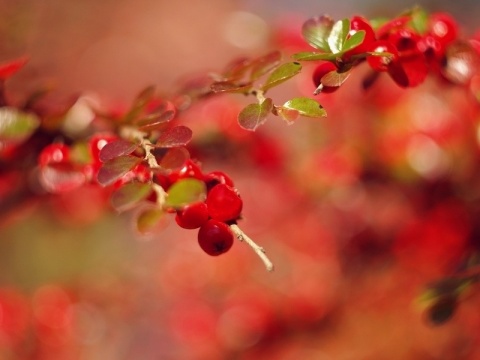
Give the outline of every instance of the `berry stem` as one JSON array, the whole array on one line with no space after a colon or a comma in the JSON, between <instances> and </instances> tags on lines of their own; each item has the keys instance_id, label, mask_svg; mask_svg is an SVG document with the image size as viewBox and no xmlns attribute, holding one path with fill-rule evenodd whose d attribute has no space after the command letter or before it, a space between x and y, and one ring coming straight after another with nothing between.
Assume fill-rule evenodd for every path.
<instances>
[{"instance_id":1,"label":"berry stem","mask_svg":"<svg viewBox=\"0 0 480 360\"><path fill-rule=\"evenodd\" d=\"M263 262L268 272L274 271L274 266L273 264L266 254L264 248L258 245L239 228L237 224L231 224L230 228L239 241L246 242L255 252L260 258Z\"/></svg>"}]
</instances>

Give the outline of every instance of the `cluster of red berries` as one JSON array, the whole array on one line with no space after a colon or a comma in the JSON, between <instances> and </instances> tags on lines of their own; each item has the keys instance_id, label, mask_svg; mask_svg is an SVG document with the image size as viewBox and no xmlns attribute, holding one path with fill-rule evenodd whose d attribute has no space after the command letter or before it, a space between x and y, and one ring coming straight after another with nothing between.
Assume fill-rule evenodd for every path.
<instances>
[{"instance_id":1,"label":"cluster of red berries","mask_svg":"<svg viewBox=\"0 0 480 360\"><path fill-rule=\"evenodd\" d=\"M204 182L207 189L207 195L205 201L201 201L190 204L176 211L175 221L181 227L187 229L199 229L198 234L198 242L203 251L210 255L215 256L225 253L230 249L234 241L234 236L229 225L234 224L241 216L243 202L238 193L231 178L223 172L215 171L205 174L203 174L199 166L193 160L187 160L184 166L179 170L168 175L156 175L155 178L164 189L168 189L172 184L181 179L189 178L193 178Z\"/></svg>"},{"instance_id":2,"label":"cluster of red berries","mask_svg":"<svg viewBox=\"0 0 480 360\"><path fill-rule=\"evenodd\" d=\"M395 18L374 29L367 19L360 16L353 16L350 20L350 26L349 37L362 30L365 34L362 43L344 53L333 61L323 61L315 69L313 75L313 81L316 87L320 87L319 92L329 93L337 90L339 86L322 85L322 78L329 73L334 72L340 73L348 71L355 65L365 60L375 72L386 72L400 87L415 87L424 81L429 71L434 71L441 74L447 63L447 49L458 39L458 25L452 17L445 13L431 13L425 22L423 28L420 30L414 26L413 15L406 15Z\"/></svg>"}]
</instances>

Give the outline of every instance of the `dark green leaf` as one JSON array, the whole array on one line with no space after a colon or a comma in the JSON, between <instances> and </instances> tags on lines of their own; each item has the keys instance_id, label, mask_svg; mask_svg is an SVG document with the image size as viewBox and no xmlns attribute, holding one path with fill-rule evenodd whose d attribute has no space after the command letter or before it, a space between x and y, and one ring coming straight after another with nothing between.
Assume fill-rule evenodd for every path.
<instances>
[{"instance_id":1,"label":"dark green leaf","mask_svg":"<svg viewBox=\"0 0 480 360\"><path fill-rule=\"evenodd\" d=\"M22 112L12 107L2 107L0 110L0 141L20 142L28 138L39 125L40 121L36 115L29 113Z\"/></svg>"},{"instance_id":2,"label":"dark green leaf","mask_svg":"<svg viewBox=\"0 0 480 360\"><path fill-rule=\"evenodd\" d=\"M349 19L344 19L336 22L333 26L329 35L327 39L331 52L335 54L340 53L343 49L350 27L350 23Z\"/></svg>"},{"instance_id":3,"label":"dark green leaf","mask_svg":"<svg viewBox=\"0 0 480 360\"><path fill-rule=\"evenodd\" d=\"M152 187L150 184L137 182L132 182L124 185L114 192L113 192L111 196L110 201L114 209L120 212L125 211L132 208L139 202L145 199L150 195L152 191Z\"/></svg>"},{"instance_id":4,"label":"dark green leaf","mask_svg":"<svg viewBox=\"0 0 480 360\"><path fill-rule=\"evenodd\" d=\"M192 130L185 126L179 125L181 126L176 126L166 130L160 136L155 145L155 146L160 147L166 148L182 146L186 145L190 141L192 137Z\"/></svg>"},{"instance_id":5,"label":"dark green leaf","mask_svg":"<svg viewBox=\"0 0 480 360\"><path fill-rule=\"evenodd\" d=\"M247 83L243 83L239 84L228 81L224 81L220 82L216 82L211 85L211 90L216 93L224 92L227 93L239 93L246 92L251 88L252 84L251 82Z\"/></svg>"},{"instance_id":6,"label":"dark green leaf","mask_svg":"<svg viewBox=\"0 0 480 360\"><path fill-rule=\"evenodd\" d=\"M105 162L120 156L127 155L131 154L138 146L138 145L132 142L122 139L120 139L115 141L108 143L100 149L99 157L100 161Z\"/></svg>"},{"instance_id":7,"label":"dark green leaf","mask_svg":"<svg viewBox=\"0 0 480 360\"><path fill-rule=\"evenodd\" d=\"M268 78L265 84L263 85L262 90L265 91L280 84L296 75L301 71L302 67L300 63L296 62L289 62L291 63L286 63L277 68Z\"/></svg>"},{"instance_id":8,"label":"dark green leaf","mask_svg":"<svg viewBox=\"0 0 480 360\"><path fill-rule=\"evenodd\" d=\"M302 29L302 34L305 40L313 47L317 49L321 50L325 52L330 52L330 48L328 42L328 38L331 31L334 23L333 19L328 16L323 16L315 17L308 20L303 24Z\"/></svg>"},{"instance_id":9,"label":"dark green leaf","mask_svg":"<svg viewBox=\"0 0 480 360\"><path fill-rule=\"evenodd\" d=\"M131 155L125 156L119 156L107 161L103 165L100 169L97 176L97 181L103 186L107 186L113 184L117 180L121 178L132 169L142 161L142 159Z\"/></svg>"},{"instance_id":10,"label":"dark green leaf","mask_svg":"<svg viewBox=\"0 0 480 360\"><path fill-rule=\"evenodd\" d=\"M167 193L167 197L165 203L165 207L170 208L179 209L189 204L200 201L204 201L206 197L206 186L204 182L194 178L186 178L178 181L173 184L169 189Z\"/></svg>"},{"instance_id":11,"label":"dark green leaf","mask_svg":"<svg viewBox=\"0 0 480 360\"><path fill-rule=\"evenodd\" d=\"M280 51L273 51L262 57L261 57L254 61L250 77L252 81L257 79L276 68L280 63L282 56Z\"/></svg>"},{"instance_id":12,"label":"dark green leaf","mask_svg":"<svg viewBox=\"0 0 480 360\"><path fill-rule=\"evenodd\" d=\"M138 121L137 125L139 130L148 132L159 129L165 124L173 119L175 115L175 111L171 110L168 110L162 113L157 113L151 114L145 117Z\"/></svg>"},{"instance_id":13,"label":"dark green leaf","mask_svg":"<svg viewBox=\"0 0 480 360\"><path fill-rule=\"evenodd\" d=\"M165 213L162 209L155 207L143 210L139 215L136 222L137 230L143 235L151 233L159 229L159 225L164 218Z\"/></svg>"},{"instance_id":14,"label":"dark green leaf","mask_svg":"<svg viewBox=\"0 0 480 360\"><path fill-rule=\"evenodd\" d=\"M310 61L325 60L329 61L331 60L335 60L337 56L333 54L329 53L306 52L305 52L302 52L294 54L293 53L292 57L294 60L303 61Z\"/></svg>"},{"instance_id":15,"label":"dark green leaf","mask_svg":"<svg viewBox=\"0 0 480 360\"><path fill-rule=\"evenodd\" d=\"M316 101L312 99L304 97L300 98L295 98L288 101L283 105L284 108L298 111L299 114L303 116L316 118L321 117L326 117L326 112L320 104Z\"/></svg>"},{"instance_id":16,"label":"dark green leaf","mask_svg":"<svg viewBox=\"0 0 480 360\"><path fill-rule=\"evenodd\" d=\"M364 40L366 34L365 30L360 30L348 38L345 42L343 46L342 52L344 52L354 48L361 44Z\"/></svg>"},{"instance_id":17,"label":"dark green leaf","mask_svg":"<svg viewBox=\"0 0 480 360\"><path fill-rule=\"evenodd\" d=\"M251 131L255 131L257 127L261 125L266 121L267 117L273 108L273 103L271 98L267 98L260 104L257 103L248 105L242 110L238 116L238 121L240 126L245 129Z\"/></svg>"}]
</instances>

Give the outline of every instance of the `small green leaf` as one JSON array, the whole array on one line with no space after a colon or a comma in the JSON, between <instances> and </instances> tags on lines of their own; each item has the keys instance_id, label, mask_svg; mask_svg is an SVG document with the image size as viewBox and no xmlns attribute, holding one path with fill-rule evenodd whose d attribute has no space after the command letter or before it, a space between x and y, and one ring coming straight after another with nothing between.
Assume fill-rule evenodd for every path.
<instances>
[{"instance_id":1,"label":"small green leaf","mask_svg":"<svg viewBox=\"0 0 480 360\"><path fill-rule=\"evenodd\" d=\"M352 49L363 43L366 34L365 30L360 30L348 38L346 40L343 46L342 52L344 52Z\"/></svg>"},{"instance_id":2,"label":"small green leaf","mask_svg":"<svg viewBox=\"0 0 480 360\"><path fill-rule=\"evenodd\" d=\"M323 15L316 17L310 19L305 22L302 27L302 34L305 40L313 47L317 49L321 50L325 52L331 52L328 41L328 38L331 31L334 23L333 19L328 16Z\"/></svg>"},{"instance_id":3,"label":"small green leaf","mask_svg":"<svg viewBox=\"0 0 480 360\"><path fill-rule=\"evenodd\" d=\"M114 192L112 194L110 200L111 204L115 210L120 212L125 211L132 208L139 202L145 199L150 195L152 191L152 187L150 184L137 182L132 182L124 185Z\"/></svg>"},{"instance_id":4,"label":"small green leaf","mask_svg":"<svg viewBox=\"0 0 480 360\"><path fill-rule=\"evenodd\" d=\"M428 14L425 10L420 7L415 7L412 11L411 15L411 19L409 23L409 25L420 35L425 35L428 29Z\"/></svg>"},{"instance_id":5,"label":"small green leaf","mask_svg":"<svg viewBox=\"0 0 480 360\"><path fill-rule=\"evenodd\" d=\"M194 202L200 201L204 201L206 197L206 186L204 182L194 178L186 178L178 181L173 184L169 189L167 193L167 197L165 203L165 207L170 208L179 209L185 206Z\"/></svg>"},{"instance_id":6,"label":"small green leaf","mask_svg":"<svg viewBox=\"0 0 480 360\"><path fill-rule=\"evenodd\" d=\"M298 111L299 114L303 116L317 118L326 116L326 112L322 106L316 101L312 99L304 97L299 98L295 98L288 101L283 105L284 108Z\"/></svg>"},{"instance_id":7,"label":"small green leaf","mask_svg":"<svg viewBox=\"0 0 480 360\"><path fill-rule=\"evenodd\" d=\"M107 186L113 184L114 182L122 177L142 161L142 159L131 155L125 156L119 156L107 161L103 165L100 169L97 175L97 181L103 186Z\"/></svg>"},{"instance_id":8,"label":"small green leaf","mask_svg":"<svg viewBox=\"0 0 480 360\"><path fill-rule=\"evenodd\" d=\"M341 86L351 74L351 68L350 70L343 72L340 73L336 71L332 71L328 73L321 78L321 82L324 86L337 87Z\"/></svg>"},{"instance_id":9,"label":"small green leaf","mask_svg":"<svg viewBox=\"0 0 480 360\"><path fill-rule=\"evenodd\" d=\"M160 136L155 145L155 146L159 147L168 148L182 146L186 145L192 138L192 134L193 134L191 129L185 126L179 125L181 126L176 126L166 130Z\"/></svg>"},{"instance_id":10,"label":"small green leaf","mask_svg":"<svg viewBox=\"0 0 480 360\"><path fill-rule=\"evenodd\" d=\"M329 53L306 52L301 52L299 53L293 54L292 57L294 60L303 61L311 61L324 60L328 61L335 60L337 56L333 54Z\"/></svg>"},{"instance_id":11,"label":"small green leaf","mask_svg":"<svg viewBox=\"0 0 480 360\"><path fill-rule=\"evenodd\" d=\"M290 63L286 63L277 68L268 78L265 84L263 85L262 89L264 92L271 88L276 86L291 78L301 72L302 66L299 62L291 62Z\"/></svg>"},{"instance_id":12,"label":"small green leaf","mask_svg":"<svg viewBox=\"0 0 480 360\"><path fill-rule=\"evenodd\" d=\"M120 139L115 141L108 143L100 149L99 157L100 161L105 162L120 156L127 155L131 154L138 146L138 145L132 142L122 139Z\"/></svg>"},{"instance_id":13,"label":"small green leaf","mask_svg":"<svg viewBox=\"0 0 480 360\"><path fill-rule=\"evenodd\" d=\"M21 142L30 136L40 124L39 118L34 114L22 112L12 107L2 107L0 110L0 141Z\"/></svg>"},{"instance_id":14,"label":"small green leaf","mask_svg":"<svg viewBox=\"0 0 480 360\"><path fill-rule=\"evenodd\" d=\"M216 93L222 93L220 92L231 93L238 93L247 92L250 87L252 86L252 82L238 84L230 81L223 81L221 82L216 82L211 85L211 90Z\"/></svg>"},{"instance_id":15,"label":"small green leaf","mask_svg":"<svg viewBox=\"0 0 480 360\"><path fill-rule=\"evenodd\" d=\"M251 73L250 79L253 81L259 78L279 66L282 56L280 51L273 51L264 56L259 58L254 61Z\"/></svg>"},{"instance_id":16,"label":"small green leaf","mask_svg":"<svg viewBox=\"0 0 480 360\"><path fill-rule=\"evenodd\" d=\"M333 26L327 40L332 53L339 53L343 50L344 44L347 38L350 27L350 23L349 19L344 19L336 22Z\"/></svg>"},{"instance_id":17,"label":"small green leaf","mask_svg":"<svg viewBox=\"0 0 480 360\"><path fill-rule=\"evenodd\" d=\"M141 235L146 235L155 231L159 228L159 223L164 219L165 212L161 209L156 207L152 208L146 209L141 212L137 218L136 223L137 229Z\"/></svg>"},{"instance_id":18,"label":"small green leaf","mask_svg":"<svg viewBox=\"0 0 480 360\"><path fill-rule=\"evenodd\" d=\"M271 98L267 98L260 104L257 103L248 105L239 113L238 118L239 125L243 128L250 131L255 131L257 127L261 125L266 121L267 117L273 108L273 103Z\"/></svg>"}]
</instances>

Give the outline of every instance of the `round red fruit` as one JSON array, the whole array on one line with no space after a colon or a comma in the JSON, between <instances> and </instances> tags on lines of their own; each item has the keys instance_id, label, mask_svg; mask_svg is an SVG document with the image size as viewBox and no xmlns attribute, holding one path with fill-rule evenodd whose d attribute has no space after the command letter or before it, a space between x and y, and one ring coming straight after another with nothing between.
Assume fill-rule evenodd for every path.
<instances>
[{"instance_id":1,"label":"round red fruit","mask_svg":"<svg viewBox=\"0 0 480 360\"><path fill-rule=\"evenodd\" d=\"M229 221L236 221L240 216L243 205L243 201L235 190L235 189L225 184L216 184L208 193L206 203L209 216L213 219L226 222Z\"/></svg>"},{"instance_id":2,"label":"round red fruit","mask_svg":"<svg viewBox=\"0 0 480 360\"><path fill-rule=\"evenodd\" d=\"M235 186L231 178L226 174L220 171L213 171L205 175L204 180L207 185L207 188L211 188L218 184L225 184L231 187Z\"/></svg>"},{"instance_id":3,"label":"round red fruit","mask_svg":"<svg viewBox=\"0 0 480 360\"><path fill-rule=\"evenodd\" d=\"M102 148L107 144L116 140L117 140L117 136L113 134L107 133L105 134L97 134L91 137L88 144L89 144L90 152L94 162L100 162L99 155Z\"/></svg>"},{"instance_id":4,"label":"round red fruit","mask_svg":"<svg viewBox=\"0 0 480 360\"><path fill-rule=\"evenodd\" d=\"M326 86L322 84L322 78L327 74L334 71L338 70L336 65L331 62L321 62L314 71L313 76L312 76L314 84L317 89L314 94L317 94L321 92L326 93L330 93L336 91L338 88L338 86Z\"/></svg>"},{"instance_id":5,"label":"round red fruit","mask_svg":"<svg viewBox=\"0 0 480 360\"><path fill-rule=\"evenodd\" d=\"M196 203L190 204L185 207L181 210L178 210L175 219L178 225L183 228L188 229L193 229L201 227L202 225L206 223L209 217L208 214L207 205L203 202L198 202Z\"/></svg>"},{"instance_id":6,"label":"round red fruit","mask_svg":"<svg viewBox=\"0 0 480 360\"><path fill-rule=\"evenodd\" d=\"M234 236L228 225L223 222L213 219L209 219L205 224L200 227L198 234L198 242L203 251L212 256L217 256L226 252L233 246Z\"/></svg>"},{"instance_id":7,"label":"round red fruit","mask_svg":"<svg viewBox=\"0 0 480 360\"><path fill-rule=\"evenodd\" d=\"M172 172L169 176L170 183L172 183L172 184L181 179L188 178L195 178L201 180L203 180L203 175L201 170L199 166L193 160L189 159L188 159L180 170Z\"/></svg>"},{"instance_id":8,"label":"round red fruit","mask_svg":"<svg viewBox=\"0 0 480 360\"><path fill-rule=\"evenodd\" d=\"M430 34L436 38L444 45L446 45L456 39L458 35L458 26L456 22L449 14L440 12L432 14L429 20L428 28Z\"/></svg>"},{"instance_id":9,"label":"round red fruit","mask_svg":"<svg viewBox=\"0 0 480 360\"><path fill-rule=\"evenodd\" d=\"M56 164L65 163L69 161L69 155L70 151L67 145L60 143L55 144L51 144L42 149L39 156L38 161L41 167L46 166L52 164Z\"/></svg>"},{"instance_id":10,"label":"round red fruit","mask_svg":"<svg viewBox=\"0 0 480 360\"><path fill-rule=\"evenodd\" d=\"M366 19L360 16L353 16L350 22L350 26L349 37L353 36L356 33L360 31L364 31L365 35L363 40L361 44L352 49L348 51L346 55L349 56L364 53L371 50L371 46L376 40L375 34L373 29Z\"/></svg>"},{"instance_id":11,"label":"round red fruit","mask_svg":"<svg viewBox=\"0 0 480 360\"><path fill-rule=\"evenodd\" d=\"M375 55L371 55L367 57L367 61L372 69L380 72L387 71L390 65L398 60L398 54L397 50L393 44L387 41L381 40L376 42L372 48L372 51L378 53L388 53L388 56Z\"/></svg>"}]
</instances>

